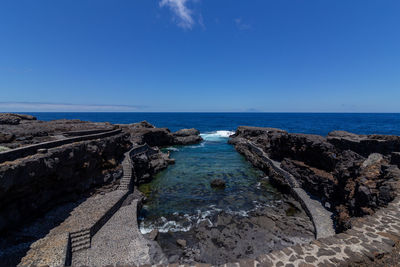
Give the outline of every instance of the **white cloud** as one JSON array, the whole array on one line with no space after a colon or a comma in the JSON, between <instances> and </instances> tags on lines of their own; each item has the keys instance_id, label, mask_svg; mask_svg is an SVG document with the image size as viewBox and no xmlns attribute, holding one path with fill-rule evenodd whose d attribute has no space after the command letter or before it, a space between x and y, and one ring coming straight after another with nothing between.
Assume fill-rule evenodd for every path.
<instances>
[{"instance_id":1,"label":"white cloud","mask_svg":"<svg viewBox=\"0 0 400 267\"><path fill-rule=\"evenodd\" d=\"M94 105L90 104L86 105L82 104L51 103L25 102L0 102L0 112L131 112L140 111L145 107L140 106L126 105Z\"/></svg>"},{"instance_id":2,"label":"white cloud","mask_svg":"<svg viewBox=\"0 0 400 267\"><path fill-rule=\"evenodd\" d=\"M193 17L193 11L188 8L187 3L191 0L161 0L159 3L160 7L169 7L171 10L175 15L175 19L178 26L184 29L191 29L195 23Z\"/></svg>"},{"instance_id":3,"label":"white cloud","mask_svg":"<svg viewBox=\"0 0 400 267\"><path fill-rule=\"evenodd\" d=\"M242 19L243 18L237 18L234 20L236 25L239 30L247 30L251 29L251 25L247 23L244 23Z\"/></svg>"}]
</instances>

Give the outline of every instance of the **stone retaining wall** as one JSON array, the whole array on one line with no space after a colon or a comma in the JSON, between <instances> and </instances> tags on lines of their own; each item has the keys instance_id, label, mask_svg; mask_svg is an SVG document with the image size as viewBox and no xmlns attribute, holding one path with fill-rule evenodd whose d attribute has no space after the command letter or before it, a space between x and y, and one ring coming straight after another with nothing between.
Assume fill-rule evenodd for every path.
<instances>
[{"instance_id":1,"label":"stone retaining wall","mask_svg":"<svg viewBox=\"0 0 400 267\"><path fill-rule=\"evenodd\" d=\"M2 152L0 152L0 163L7 161L11 161L37 153L38 149L48 149L68 144L76 142L84 141L101 138L109 137L117 134L121 132L121 129L117 129L109 131L100 133L87 135L76 137L68 138L60 140L52 141L45 142L14 149Z\"/></svg>"},{"instance_id":2,"label":"stone retaining wall","mask_svg":"<svg viewBox=\"0 0 400 267\"><path fill-rule=\"evenodd\" d=\"M112 127L108 129L103 129L85 130L75 131L63 132L62 135L73 137L71 136L78 136L89 135L103 133L111 131L117 129L117 127Z\"/></svg>"}]
</instances>

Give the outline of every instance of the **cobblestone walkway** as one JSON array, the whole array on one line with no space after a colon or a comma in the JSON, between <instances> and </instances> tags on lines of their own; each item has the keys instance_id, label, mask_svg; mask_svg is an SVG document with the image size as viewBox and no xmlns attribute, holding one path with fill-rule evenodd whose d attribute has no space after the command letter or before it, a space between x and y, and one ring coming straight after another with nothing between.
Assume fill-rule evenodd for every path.
<instances>
[{"instance_id":1,"label":"cobblestone walkway","mask_svg":"<svg viewBox=\"0 0 400 267\"><path fill-rule=\"evenodd\" d=\"M129 264L137 266L148 264L153 264L166 262L166 259L157 243L149 241L143 237L138 228L137 219L137 200L133 200L131 204L120 208L113 216L92 238L92 243L91 248L74 253L72 261L72 266L104 266L112 264L118 264L122 265Z\"/></svg>"},{"instance_id":2,"label":"cobblestone walkway","mask_svg":"<svg viewBox=\"0 0 400 267\"><path fill-rule=\"evenodd\" d=\"M18 266L38 266L42 265L57 266L63 266L66 260L69 235L69 233L81 231L83 229L88 229L94 225L98 221L127 193L123 191L114 191L103 195L97 195L87 199L87 200L75 208L67 219L58 226L52 229L47 236L33 243L26 256L23 258Z\"/></svg>"}]
</instances>

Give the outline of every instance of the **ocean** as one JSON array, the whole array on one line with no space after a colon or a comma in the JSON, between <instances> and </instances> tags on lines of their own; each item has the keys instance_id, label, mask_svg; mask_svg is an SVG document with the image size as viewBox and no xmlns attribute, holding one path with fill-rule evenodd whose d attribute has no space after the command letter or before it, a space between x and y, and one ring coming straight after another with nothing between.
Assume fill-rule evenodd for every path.
<instances>
[{"instance_id":1,"label":"ocean","mask_svg":"<svg viewBox=\"0 0 400 267\"><path fill-rule=\"evenodd\" d=\"M238 126L242 125L279 128L290 132L326 135L331 131L336 130L344 130L359 134L385 134L400 135L400 113L60 113L29 113L41 120L68 119L78 119L99 122L107 121L111 123L132 123L146 120L154 125L158 127L166 127L173 131L185 128L197 128L201 133L212 132L222 130L234 131Z\"/></svg>"}]
</instances>

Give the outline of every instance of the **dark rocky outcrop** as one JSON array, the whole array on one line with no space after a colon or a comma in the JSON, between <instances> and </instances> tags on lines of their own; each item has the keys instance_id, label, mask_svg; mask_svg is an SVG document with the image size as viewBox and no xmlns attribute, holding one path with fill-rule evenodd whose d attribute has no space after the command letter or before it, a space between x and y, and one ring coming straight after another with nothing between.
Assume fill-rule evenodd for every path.
<instances>
[{"instance_id":1,"label":"dark rocky outcrop","mask_svg":"<svg viewBox=\"0 0 400 267\"><path fill-rule=\"evenodd\" d=\"M67 132L73 133L71 132L77 133L77 135L85 135L84 131L88 131L101 130L113 130L115 127L109 123L99 123L87 122L79 120L57 120L46 122L38 120L34 117L29 115L13 114L12 115L1 113L0 112L0 146L5 146L11 148L16 148L48 141L53 141L68 137L73 135L63 135ZM1 123L4 118L8 118L15 119L19 123Z\"/></svg>"},{"instance_id":2,"label":"dark rocky outcrop","mask_svg":"<svg viewBox=\"0 0 400 267\"><path fill-rule=\"evenodd\" d=\"M130 146L128 135L123 133L108 138L74 143L50 149L46 153L42 153L0 164L0 231L16 226L37 216L60 204L78 199L89 190L103 184L118 180L122 175L122 171L119 165L124 152L128 150Z\"/></svg>"},{"instance_id":3,"label":"dark rocky outcrop","mask_svg":"<svg viewBox=\"0 0 400 267\"><path fill-rule=\"evenodd\" d=\"M197 224L190 230L186 232L159 233L158 240L165 253L170 260L170 263L174 263L194 265L193 262L201 262L214 265L223 264L227 262L234 262L239 259L254 258L264 253L296 244L300 244L309 242L314 239L312 224L307 216L293 199L276 203L274 207L262 207L250 212L247 216L241 216L222 211L216 215L212 220L212 225L207 221L203 221ZM185 246L177 244L177 240L185 240Z\"/></svg>"},{"instance_id":4,"label":"dark rocky outcrop","mask_svg":"<svg viewBox=\"0 0 400 267\"><path fill-rule=\"evenodd\" d=\"M200 135L199 131L195 129L183 129L173 133L167 128L157 128L145 121L141 122L132 124L120 125L123 129L131 134L131 140L133 143L142 144L146 143L150 146L164 147L168 146L177 145L182 145L195 144L200 142L203 140Z\"/></svg>"},{"instance_id":5,"label":"dark rocky outcrop","mask_svg":"<svg viewBox=\"0 0 400 267\"><path fill-rule=\"evenodd\" d=\"M169 164L173 164L173 160L170 159L168 154L162 152L156 147L152 147L146 146L144 152L133 156L131 159L133 164L133 166L135 173L136 179L135 183L138 185L143 183L150 182L155 174L164 169L168 167Z\"/></svg>"},{"instance_id":6,"label":"dark rocky outcrop","mask_svg":"<svg viewBox=\"0 0 400 267\"><path fill-rule=\"evenodd\" d=\"M359 135L351 133L344 131L334 131L329 133L327 137L327 141L333 144L337 148L341 150L352 150L365 157L372 153L379 153L384 155L388 155L392 152L400 150L400 136L386 135Z\"/></svg>"},{"instance_id":7,"label":"dark rocky outcrop","mask_svg":"<svg viewBox=\"0 0 400 267\"><path fill-rule=\"evenodd\" d=\"M280 174L276 173L271 166L246 146L243 142L249 140L262 149L285 170L292 174L303 189L321 200L324 205L337 212L336 220L339 231L351 227L351 217L371 214L380 207L384 206L394 199L397 182L400 178L400 172L396 165L397 159L397 154L393 152L400 137L394 136L381 136L375 135L361 136L345 132L333 132L326 138L317 135L293 134L275 128L239 127L235 134L230 138L230 143L234 144L237 151L241 153L255 165L266 172L277 185L286 186ZM382 154L375 153L379 150Z\"/></svg>"},{"instance_id":8,"label":"dark rocky outcrop","mask_svg":"<svg viewBox=\"0 0 400 267\"><path fill-rule=\"evenodd\" d=\"M309 165L328 171L333 170L337 161L334 146L326 141L323 137L317 135L295 134L290 134L285 131L273 128L265 128L265 129L257 127L247 127L241 126L233 136L231 136L231 142L237 137L246 138L261 146L272 158L280 161L287 157L304 162Z\"/></svg>"},{"instance_id":9,"label":"dark rocky outcrop","mask_svg":"<svg viewBox=\"0 0 400 267\"><path fill-rule=\"evenodd\" d=\"M0 113L0 124L14 125L18 125L19 124L21 120L36 120L36 117L29 115L23 114L5 113Z\"/></svg>"},{"instance_id":10,"label":"dark rocky outcrop","mask_svg":"<svg viewBox=\"0 0 400 267\"><path fill-rule=\"evenodd\" d=\"M203 140L201 136L200 137L200 133L197 129L191 128L193 129L183 129L173 133L172 135L174 138L174 144L179 145L195 144L200 142Z\"/></svg>"}]
</instances>

